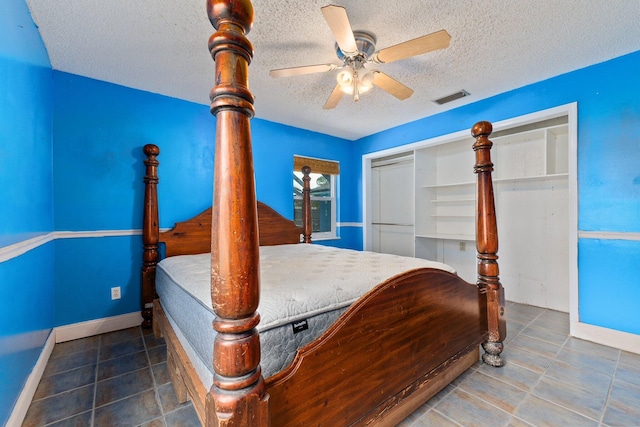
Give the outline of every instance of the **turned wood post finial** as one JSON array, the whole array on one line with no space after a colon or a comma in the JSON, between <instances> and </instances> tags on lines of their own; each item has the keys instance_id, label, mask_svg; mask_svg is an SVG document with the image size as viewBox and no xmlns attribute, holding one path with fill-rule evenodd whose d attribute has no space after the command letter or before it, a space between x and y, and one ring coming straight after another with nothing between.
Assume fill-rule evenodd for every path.
<instances>
[{"instance_id":1,"label":"turned wood post finial","mask_svg":"<svg viewBox=\"0 0 640 427\"><path fill-rule=\"evenodd\" d=\"M504 319L504 291L501 285L499 277L498 254L498 235L493 187L491 175L493 170L490 151L493 144L488 138L493 129L492 124L485 121L477 122L472 128L471 132L476 141L473 146L476 156L474 171L477 175L477 207L476 211L477 219L476 233L478 286L487 294L488 341L482 344L485 354L481 357L485 363L496 367L503 366L504 362L500 355L503 348L503 341L506 336L506 323Z\"/></svg>"},{"instance_id":2,"label":"turned wood post finial","mask_svg":"<svg viewBox=\"0 0 640 427\"><path fill-rule=\"evenodd\" d=\"M250 30L253 24L254 14L252 3L248 0L227 1L223 0L207 0L207 11L210 22L217 31L209 38L208 46L212 57L216 64L216 78L215 85L210 92L210 109L213 115L217 115L218 111L230 109L241 111L249 117L253 117L255 113L253 105L254 98L248 87L248 68L253 56L253 45L245 36ZM237 56L241 56L246 61L236 61Z\"/></svg>"},{"instance_id":3,"label":"turned wood post finial","mask_svg":"<svg viewBox=\"0 0 640 427\"><path fill-rule=\"evenodd\" d=\"M222 22L228 22L234 25L242 27L244 34L249 33L253 23L254 15L253 4L249 1L241 1L215 0L207 0L207 11L210 22L215 29L219 29Z\"/></svg>"},{"instance_id":4,"label":"turned wood post finial","mask_svg":"<svg viewBox=\"0 0 640 427\"><path fill-rule=\"evenodd\" d=\"M473 125L471 132L473 137L477 139L478 137L483 136L487 137L492 133L493 127L491 123L487 121L480 121Z\"/></svg>"},{"instance_id":5,"label":"turned wood post finial","mask_svg":"<svg viewBox=\"0 0 640 427\"><path fill-rule=\"evenodd\" d=\"M155 157L159 155L160 153L159 147L153 144L146 144L143 148L143 150L144 154L148 157Z\"/></svg>"},{"instance_id":6,"label":"turned wood post finial","mask_svg":"<svg viewBox=\"0 0 640 427\"><path fill-rule=\"evenodd\" d=\"M312 236L311 200L310 177L311 169L309 166L303 166L301 170L303 174L303 243L312 243L311 234Z\"/></svg>"}]
</instances>

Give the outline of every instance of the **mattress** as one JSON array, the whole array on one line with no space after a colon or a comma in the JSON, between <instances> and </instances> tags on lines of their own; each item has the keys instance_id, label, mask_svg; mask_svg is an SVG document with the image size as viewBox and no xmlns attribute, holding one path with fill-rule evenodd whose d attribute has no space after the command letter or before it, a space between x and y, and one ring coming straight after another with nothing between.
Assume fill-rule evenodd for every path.
<instances>
[{"instance_id":1,"label":"mattress","mask_svg":"<svg viewBox=\"0 0 640 427\"><path fill-rule=\"evenodd\" d=\"M296 350L318 337L355 301L378 284L401 273L418 268L435 268L455 273L454 269L445 264L414 258L393 255L334 248L315 244L293 244L260 247L260 275L261 297L258 309L261 319L259 327L262 357L261 365L265 379L278 372L293 360ZM215 333L211 325L215 316L212 308L210 290L210 253L166 258L159 263L156 275L156 289L168 318L206 388L211 388L213 373L212 362Z\"/></svg>"}]
</instances>

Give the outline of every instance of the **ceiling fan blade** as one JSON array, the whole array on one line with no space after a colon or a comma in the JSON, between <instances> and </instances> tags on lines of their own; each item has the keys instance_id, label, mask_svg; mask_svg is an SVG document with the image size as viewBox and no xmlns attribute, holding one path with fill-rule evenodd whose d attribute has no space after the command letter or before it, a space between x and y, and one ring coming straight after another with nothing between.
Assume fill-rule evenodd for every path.
<instances>
[{"instance_id":1,"label":"ceiling fan blade","mask_svg":"<svg viewBox=\"0 0 640 427\"><path fill-rule=\"evenodd\" d=\"M271 70L269 73L269 75L275 78L283 77L287 77L308 74L318 73L331 71L340 67L334 64L321 64L317 65L303 66L287 68Z\"/></svg>"},{"instance_id":2,"label":"ceiling fan blade","mask_svg":"<svg viewBox=\"0 0 640 427\"><path fill-rule=\"evenodd\" d=\"M332 109L336 107L342 97L344 93L342 90L340 84L336 85L323 107L323 109Z\"/></svg>"},{"instance_id":3,"label":"ceiling fan blade","mask_svg":"<svg viewBox=\"0 0 640 427\"><path fill-rule=\"evenodd\" d=\"M348 56L353 56L358 53L358 49L353 31L352 30L345 8L338 6L331 5L320 8L335 38L338 45L344 54Z\"/></svg>"},{"instance_id":4,"label":"ceiling fan blade","mask_svg":"<svg viewBox=\"0 0 640 427\"><path fill-rule=\"evenodd\" d=\"M372 54L369 60L376 63L387 63L419 55L448 47L450 42L451 37L446 30L442 30L411 40L386 48Z\"/></svg>"},{"instance_id":5,"label":"ceiling fan blade","mask_svg":"<svg viewBox=\"0 0 640 427\"><path fill-rule=\"evenodd\" d=\"M397 98L401 100L407 99L413 94L413 90L394 79L383 73L379 71L373 71L374 77L373 84L378 87L386 91Z\"/></svg>"}]
</instances>

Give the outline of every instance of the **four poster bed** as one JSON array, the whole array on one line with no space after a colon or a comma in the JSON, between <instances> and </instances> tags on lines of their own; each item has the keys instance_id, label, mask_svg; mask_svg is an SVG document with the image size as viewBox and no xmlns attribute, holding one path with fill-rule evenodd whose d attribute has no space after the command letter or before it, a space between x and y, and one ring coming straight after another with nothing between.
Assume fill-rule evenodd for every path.
<instances>
[{"instance_id":1,"label":"four poster bed","mask_svg":"<svg viewBox=\"0 0 640 427\"><path fill-rule=\"evenodd\" d=\"M209 47L216 64L215 85L211 92L211 112L217 117L213 207L167 232L159 233L157 188L159 147L145 145L146 164L143 233L142 308L143 324L166 338L168 369L179 401L191 399L203 426L289 426L396 425L478 360L480 343L484 350L483 361L501 367L502 342L505 338L504 295L498 276L496 226L491 173L489 122L479 122L472 128L476 151L478 282L474 285L461 280L449 266L420 259L331 248L311 244L309 168L304 167L303 225L302 229L256 200L249 120L253 115L253 97L248 88L248 65L252 57L252 46L246 38L254 18L250 1L208 0L208 15L217 32L209 39ZM158 243L164 243L166 257L159 263Z\"/></svg>"}]
</instances>

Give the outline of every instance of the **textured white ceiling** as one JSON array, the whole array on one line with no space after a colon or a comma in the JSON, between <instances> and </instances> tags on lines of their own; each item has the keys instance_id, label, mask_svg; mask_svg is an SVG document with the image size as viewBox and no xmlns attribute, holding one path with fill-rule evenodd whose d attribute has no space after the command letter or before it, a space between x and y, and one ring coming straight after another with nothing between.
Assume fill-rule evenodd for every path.
<instances>
[{"instance_id":1,"label":"textured white ceiling","mask_svg":"<svg viewBox=\"0 0 640 427\"><path fill-rule=\"evenodd\" d=\"M360 0L332 2L346 8L354 30L366 30L376 34L378 50L443 28L452 36L450 48L377 67L414 90L413 96L402 102L375 87L356 103L345 95L334 110L322 110L323 105L335 85L335 72L277 79L268 76L269 69L326 63L339 63L335 55L333 36L319 9L332 0L254 0L255 18L252 30L248 35L255 48L255 56L250 68L250 87L255 96L256 117L348 139L355 139L506 91L635 51L640 49L640 0L406 0L401 2ZM207 105L208 94L213 82L213 63L207 50L207 41L213 29L206 17L205 0L27 0L48 52L54 69ZM471 93L469 97L441 106L431 101L462 89Z\"/></svg>"}]
</instances>

